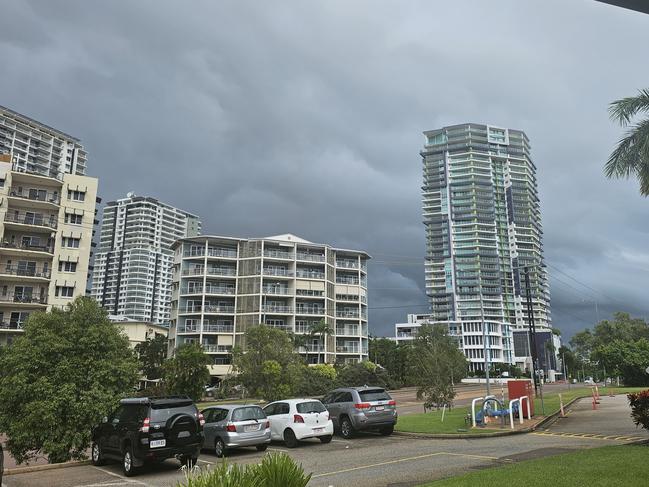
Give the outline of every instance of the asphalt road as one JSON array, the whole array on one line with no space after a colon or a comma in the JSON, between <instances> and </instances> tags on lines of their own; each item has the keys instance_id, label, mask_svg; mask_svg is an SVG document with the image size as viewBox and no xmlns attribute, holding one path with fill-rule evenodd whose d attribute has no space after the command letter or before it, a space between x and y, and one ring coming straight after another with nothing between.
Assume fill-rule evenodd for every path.
<instances>
[{"instance_id":1,"label":"asphalt road","mask_svg":"<svg viewBox=\"0 0 649 487\"><path fill-rule=\"evenodd\" d=\"M602 397L600 408L593 412L588 401L579 402L565 419L559 420L546 431L498 438L454 440L416 439L402 436L383 437L367 434L349 441L337 437L328 446L316 441L304 442L299 448L288 450L282 444L272 445L269 451L283 451L290 455L313 475L310 486L407 487L477 469L538 457L563 453L572 450L649 439L649 433L636 429L629 419L629 411L625 396ZM5 487L75 487L174 486L183 476L176 462L170 460L155 468L146 469L138 477L127 479L122 476L118 465L112 464L101 468L86 466L7 476L4 481ZM228 461L239 463L258 462L264 454L248 449L232 453ZM206 451L201 457L201 467L216 463L218 459Z\"/></svg>"}]
</instances>

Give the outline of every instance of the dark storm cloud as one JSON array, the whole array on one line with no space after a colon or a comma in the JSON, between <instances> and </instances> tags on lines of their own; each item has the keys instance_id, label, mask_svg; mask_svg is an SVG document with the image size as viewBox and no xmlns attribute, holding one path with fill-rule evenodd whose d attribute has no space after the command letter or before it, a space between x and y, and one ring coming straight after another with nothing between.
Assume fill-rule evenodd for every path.
<instances>
[{"instance_id":1,"label":"dark storm cloud","mask_svg":"<svg viewBox=\"0 0 649 487\"><path fill-rule=\"evenodd\" d=\"M648 201L639 197L634 183L605 181L601 167L621 131L608 122L606 104L649 85L649 65L642 62L649 35L649 17L590 1L538 1L376 2L372 1L282 2L41 1L5 0L0 21L1 103L80 137L89 151L89 173L99 177L102 197L111 200L131 190L161 199L202 216L206 233L251 236L292 232L311 240L366 250L375 257L369 272L371 313L370 324L373 334L385 334L410 311L424 312L423 275L424 238L420 206L422 130L469 121L524 129L530 137L538 170L544 222L546 255L549 263L597 291L592 291L550 268L555 325L568 334L596 320L594 301L602 318L619 308L648 316L645 294L649 256L646 247Z\"/></svg>"}]
</instances>

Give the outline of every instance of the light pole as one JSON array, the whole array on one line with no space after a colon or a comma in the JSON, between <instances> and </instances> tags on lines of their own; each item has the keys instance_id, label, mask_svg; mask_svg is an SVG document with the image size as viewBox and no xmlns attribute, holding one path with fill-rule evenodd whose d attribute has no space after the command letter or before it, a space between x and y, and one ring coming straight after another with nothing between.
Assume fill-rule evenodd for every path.
<instances>
[{"instance_id":1,"label":"light pole","mask_svg":"<svg viewBox=\"0 0 649 487\"><path fill-rule=\"evenodd\" d=\"M486 332L486 324L484 316L483 297L481 290L480 293L480 306L482 327L483 339L484 362L486 383L487 396L491 395L490 390L489 362L489 349L487 346L487 340L488 336Z\"/></svg>"}]
</instances>

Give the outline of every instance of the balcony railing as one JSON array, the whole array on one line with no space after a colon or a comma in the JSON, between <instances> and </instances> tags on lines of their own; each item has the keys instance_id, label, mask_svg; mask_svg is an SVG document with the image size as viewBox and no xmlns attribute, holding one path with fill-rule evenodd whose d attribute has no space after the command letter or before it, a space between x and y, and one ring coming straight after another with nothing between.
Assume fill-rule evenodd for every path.
<instances>
[{"instance_id":1,"label":"balcony railing","mask_svg":"<svg viewBox=\"0 0 649 487\"><path fill-rule=\"evenodd\" d=\"M264 250L263 255L266 257L284 259L293 259L293 253L284 251L274 250Z\"/></svg>"},{"instance_id":2,"label":"balcony railing","mask_svg":"<svg viewBox=\"0 0 649 487\"><path fill-rule=\"evenodd\" d=\"M336 328L336 335L343 336L358 336L359 334L359 329L357 328Z\"/></svg>"},{"instance_id":3,"label":"balcony railing","mask_svg":"<svg viewBox=\"0 0 649 487\"><path fill-rule=\"evenodd\" d=\"M282 324L284 325L267 323L266 325L272 328L279 329L286 332L292 332L293 330L291 326L290 325Z\"/></svg>"},{"instance_id":4,"label":"balcony railing","mask_svg":"<svg viewBox=\"0 0 649 487\"><path fill-rule=\"evenodd\" d=\"M0 243L0 247L6 248L23 250L32 251L46 252L50 254L54 252L54 246L46 246L18 243L5 241Z\"/></svg>"},{"instance_id":5,"label":"balcony railing","mask_svg":"<svg viewBox=\"0 0 649 487\"><path fill-rule=\"evenodd\" d=\"M182 275L201 275L208 274L206 275L229 276L236 276L236 269L230 268L212 268L208 267L207 269L200 267L185 269L182 271Z\"/></svg>"},{"instance_id":6,"label":"balcony railing","mask_svg":"<svg viewBox=\"0 0 649 487\"><path fill-rule=\"evenodd\" d=\"M22 268L15 265L6 265L4 268L0 267L0 274L1 274L30 277L36 277L49 279L51 275L51 270L37 271L36 269Z\"/></svg>"},{"instance_id":7,"label":"balcony railing","mask_svg":"<svg viewBox=\"0 0 649 487\"><path fill-rule=\"evenodd\" d=\"M185 313L202 313L200 312L209 313L213 313L234 314L235 310L234 306L224 306L212 305L206 304L204 307L200 305L187 306L183 309Z\"/></svg>"},{"instance_id":8,"label":"balcony railing","mask_svg":"<svg viewBox=\"0 0 649 487\"><path fill-rule=\"evenodd\" d=\"M215 257L236 258L237 256L237 251L235 250L224 248L208 248L207 255L211 257Z\"/></svg>"},{"instance_id":9,"label":"balcony railing","mask_svg":"<svg viewBox=\"0 0 649 487\"><path fill-rule=\"evenodd\" d=\"M348 277L344 277L338 276L336 279L336 283L340 284L344 284L359 285L361 281L357 278Z\"/></svg>"},{"instance_id":10,"label":"balcony railing","mask_svg":"<svg viewBox=\"0 0 649 487\"><path fill-rule=\"evenodd\" d=\"M357 261L347 260L336 260L336 266L338 267L352 269L358 269L359 265Z\"/></svg>"},{"instance_id":11,"label":"balcony railing","mask_svg":"<svg viewBox=\"0 0 649 487\"><path fill-rule=\"evenodd\" d=\"M305 307L299 306L297 307L296 308L296 314L307 315L321 315L325 314L325 308L323 307Z\"/></svg>"},{"instance_id":12,"label":"balcony railing","mask_svg":"<svg viewBox=\"0 0 649 487\"><path fill-rule=\"evenodd\" d=\"M22 198L34 201L40 201L55 204L60 204L60 196L58 193L46 192L28 192L13 190L11 190L9 194L12 197Z\"/></svg>"},{"instance_id":13,"label":"balcony railing","mask_svg":"<svg viewBox=\"0 0 649 487\"><path fill-rule=\"evenodd\" d=\"M47 296L39 296L31 294L17 293L10 293L5 295L0 295L0 302L24 303L29 304L38 304L47 305Z\"/></svg>"},{"instance_id":14,"label":"balcony railing","mask_svg":"<svg viewBox=\"0 0 649 487\"><path fill-rule=\"evenodd\" d=\"M312 271L300 270L298 269L296 272L296 276L299 278L320 279L324 279L325 277L325 273L316 271Z\"/></svg>"},{"instance_id":15,"label":"balcony railing","mask_svg":"<svg viewBox=\"0 0 649 487\"><path fill-rule=\"evenodd\" d=\"M264 304L266 305L262 305L262 312L277 313L292 313L293 308L290 306L282 305Z\"/></svg>"},{"instance_id":16,"label":"balcony railing","mask_svg":"<svg viewBox=\"0 0 649 487\"><path fill-rule=\"evenodd\" d=\"M297 260L309 261L314 262L324 262L325 260L325 255L307 253L301 252L297 252L296 256Z\"/></svg>"},{"instance_id":17,"label":"balcony railing","mask_svg":"<svg viewBox=\"0 0 649 487\"><path fill-rule=\"evenodd\" d=\"M234 325L223 325L209 324L205 324L201 326L199 325L190 325L182 326L178 328L178 333L200 333L201 331L209 333L232 333L234 330Z\"/></svg>"},{"instance_id":18,"label":"balcony railing","mask_svg":"<svg viewBox=\"0 0 649 487\"><path fill-rule=\"evenodd\" d=\"M336 348L336 352L343 353L359 353L360 347L356 346L345 345L341 346L337 346Z\"/></svg>"},{"instance_id":19,"label":"balcony railing","mask_svg":"<svg viewBox=\"0 0 649 487\"><path fill-rule=\"evenodd\" d=\"M336 310L336 317L343 318L360 318L360 312L357 310Z\"/></svg>"},{"instance_id":20,"label":"balcony railing","mask_svg":"<svg viewBox=\"0 0 649 487\"><path fill-rule=\"evenodd\" d=\"M23 328L23 323L13 322L4 322L0 323L0 329L7 329L22 330Z\"/></svg>"},{"instance_id":21,"label":"balcony railing","mask_svg":"<svg viewBox=\"0 0 649 487\"><path fill-rule=\"evenodd\" d=\"M309 344L299 347L299 352L302 353L321 353L325 352L325 350L324 346L320 345L307 345Z\"/></svg>"},{"instance_id":22,"label":"balcony railing","mask_svg":"<svg viewBox=\"0 0 649 487\"><path fill-rule=\"evenodd\" d=\"M52 178L62 181L64 176L57 171L43 169L36 166L34 164L22 162L23 163L14 163L12 166L12 170L16 172L31 174Z\"/></svg>"},{"instance_id":23,"label":"balcony railing","mask_svg":"<svg viewBox=\"0 0 649 487\"><path fill-rule=\"evenodd\" d=\"M29 225L37 226L41 226L53 229L57 229L57 217L52 216L48 217L43 217L43 215L36 215L21 213L16 214L14 213L7 213L5 216L5 221L8 222Z\"/></svg>"},{"instance_id":24,"label":"balcony railing","mask_svg":"<svg viewBox=\"0 0 649 487\"><path fill-rule=\"evenodd\" d=\"M293 272L288 270L289 269L268 268L264 268L263 270L263 274L265 275L272 276L291 277L295 274Z\"/></svg>"},{"instance_id":25,"label":"balcony railing","mask_svg":"<svg viewBox=\"0 0 649 487\"><path fill-rule=\"evenodd\" d=\"M237 292L234 287L230 287L208 286L205 287L201 286L195 286L191 288L188 287L181 290L181 294L218 294L233 295Z\"/></svg>"},{"instance_id":26,"label":"balcony railing","mask_svg":"<svg viewBox=\"0 0 649 487\"><path fill-rule=\"evenodd\" d=\"M287 288L285 287L279 287L265 286L261 289L264 294L283 295L289 295L293 293Z\"/></svg>"},{"instance_id":27,"label":"balcony railing","mask_svg":"<svg viewBox=\"0 0 649 487\"><path fill-rule=\"evenodd\" d=\"M230 353L232 350L232 346L217 345L209 344L203 344L202 346L205 352L212 353Z\"/></svg>"}]
</instances>

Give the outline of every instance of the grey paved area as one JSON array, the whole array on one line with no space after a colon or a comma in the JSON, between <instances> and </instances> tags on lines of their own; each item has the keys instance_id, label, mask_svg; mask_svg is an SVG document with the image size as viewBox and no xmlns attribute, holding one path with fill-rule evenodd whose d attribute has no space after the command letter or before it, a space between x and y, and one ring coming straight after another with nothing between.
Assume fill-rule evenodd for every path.
<instances>
[{"instance_id":1,"label":"grey paved area","mask_svg":"<svg viewBox=\"0 0 649 487\"><path fill-rule=\"evenodd\" d=\"M559 420L547 430L532 434L488 439L446 440L416 439L394 436L388 438L367 434L349 441L338 438L326 446L316 441L306 442L296 449L288 450L280 444L274 445L268 450L287 452L308 471L314 474L310 486L407 487L473 470L530 458L563 453L571 450L626 443L639 438L649 438L643 430L637 430L628 417L629 411L624 395L615 398L603 397L598 411L590 411L590 402L582 401L573 407L566 419ZM122 477L119 466L114 464L99 468L86 466L44 472L7 476L4 482L6 487L74 487L173 486L184 476L178 469L177 462L169 461L161 466L143 471L140 476L130 479ZM258 462L263 454L252 450L240 450L230 456L229 461L240 463ZM217 458L206 451L201 457L203 467L217 462Z\"/></svg>"}]
</instances>

